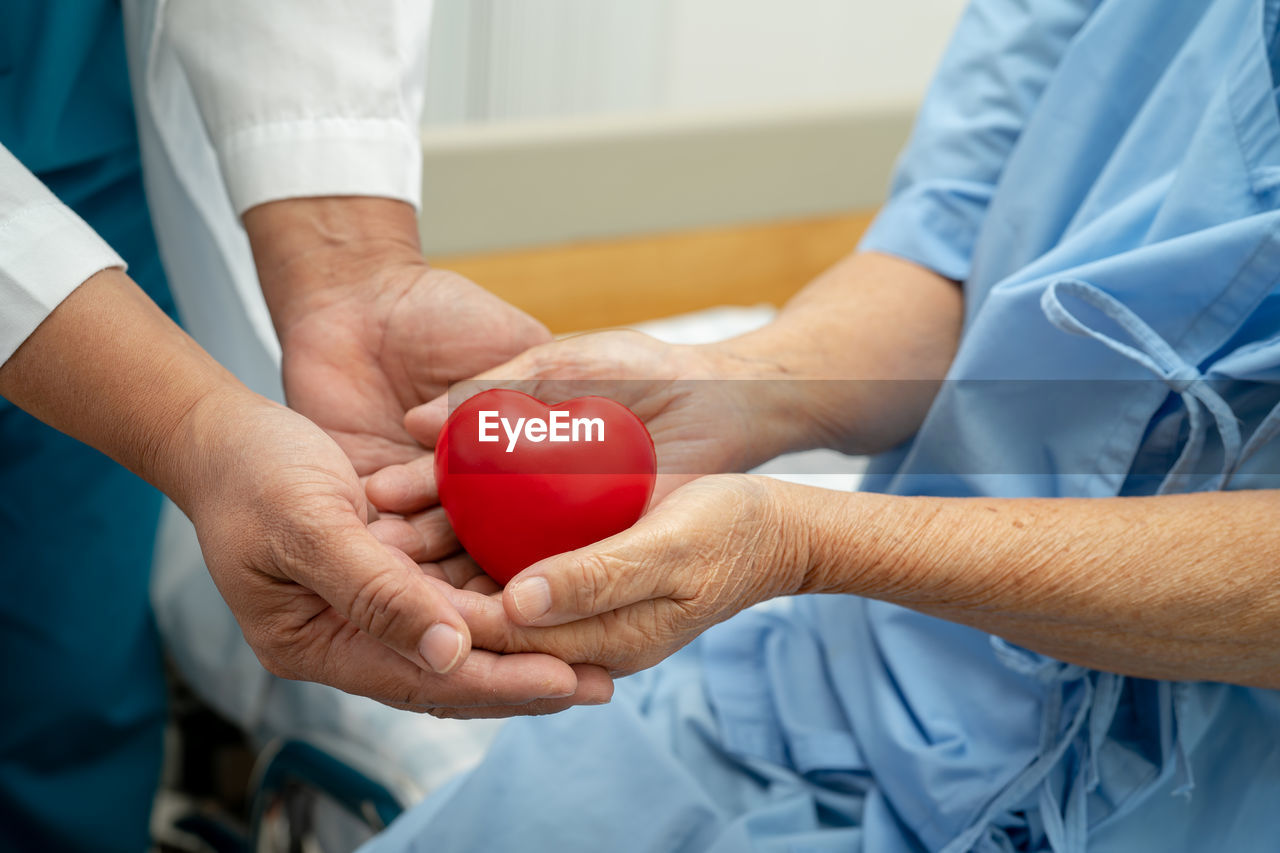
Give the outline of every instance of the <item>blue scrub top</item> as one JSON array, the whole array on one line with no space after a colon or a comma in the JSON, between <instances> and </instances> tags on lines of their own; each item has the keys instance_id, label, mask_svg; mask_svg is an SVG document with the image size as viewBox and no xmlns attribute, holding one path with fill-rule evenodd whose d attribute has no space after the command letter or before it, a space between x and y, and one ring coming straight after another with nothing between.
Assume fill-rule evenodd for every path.
<instances>
[{"instance_id":1,"label":"blue scrub top","mask_svg":"<svg viewBox=\"0 0 1280 853\"><path fill-rule=\"evenodd\" d=\"M1200 489L1280 486L1280 259L1280 118L1276 95L1278 0L978 0L964 13L898 167L891 197L862 246L907 258L964 283L965 333L949 377L914 441L874 461L866 488L899 494L1098 497ZM814 596L770 612L749 611L708 632L693 649L624 684L612 706L511 723L480 767L402 819L374 849L560 850L993 851L1275 850L1280 781L1280 693L1237 686L1130 679L1054 661L981 632L887 604L848 596Z\"/></svg>"},{"instance_id":2,"label":"blue scrub top","mask_svg":"<svg viewBox=\"0 0 1280 853\"><path fill-rule=\"evenodd\" d=\"M0 398L0 692L0 850L139 851L148 847L150 807L159 778L165 713L165 683L158 637L149 607L148 579L161 495L98 452L44 425ZM0 141L107 241L128 262L130 275L167 311L172 311L143 192L119 4L110 0L6 0L0 13Z\"/></svg>"},{"instance_id":3,"label":"blue scrub top","mask_svg":"<svg viewBox=\"0 0 1280 853\"><path fill-rule=\"evenodd\" d=\"M82 164L137 147L119 0L78 0L74 3L42 2L6 2L3 12L4 26L0 31L0 140L32 173L47 173Z\"/></svg>"}]
</instances>

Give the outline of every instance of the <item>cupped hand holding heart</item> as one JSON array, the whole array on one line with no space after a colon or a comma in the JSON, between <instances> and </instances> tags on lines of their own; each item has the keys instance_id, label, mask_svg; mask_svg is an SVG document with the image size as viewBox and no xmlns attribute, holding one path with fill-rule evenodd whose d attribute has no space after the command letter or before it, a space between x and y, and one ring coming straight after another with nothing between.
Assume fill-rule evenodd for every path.
<instances>
[{"instance_id":1,"label":"cupped hand holding heart","mask_svg":"<svg viewBox=\"0 0 1280 853\"><path fill-rule=\"evenodd\" d=\"M602 397L582 397L551 405L518 391L494 389L475 395L458 406L445 423L435 449L435 472L441 504L460 542L480 567L502 585L540 559L587 546L630 527L643 515L653 492L657 466L654 444L643 422L623 405Z\"/></svg>"},{"instance_id":2,"label":"cupped hand holding heart","mask_svg":"<svg viewBox=\"0 0 1280 853\"><path fill-rule=\"evenodd\" d=\"M602 395L623 405L644 423L658 450L658 471L650 504L660 501L682 484L709 473L745 470L788 449L774 446L749 414L760 383L715 381L720 377L733 375L733 365L723 363L712 348L670 345L635 331L614 330L565 338L527 351L508 363L458 385L445 395L407 413L405 428L423 446L434 449L440 442L442 431L458 401L495 387L523 391L543 401L560 401L591 394ZM370 527L377 538L409 555L430 573L456 587L489 593L498 587L467 555L458 553L459 541L440 502L433 453L393 466L372 474L366 486L370 501L384 516ZM483 444L487 453L506 449L508 440L500 425L494 430L502 440ZM548 442L543 446L561 449L571 445Z\"/></svg>"}]
</instances>

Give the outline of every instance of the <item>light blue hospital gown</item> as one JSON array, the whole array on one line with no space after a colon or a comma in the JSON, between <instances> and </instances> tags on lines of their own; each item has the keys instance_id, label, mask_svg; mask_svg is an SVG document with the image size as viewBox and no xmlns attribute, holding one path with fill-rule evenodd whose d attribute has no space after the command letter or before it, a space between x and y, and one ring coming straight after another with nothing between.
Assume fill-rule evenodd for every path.
<instances>
[{"instance_id":1,"label":"light blue hospital gown","mask_svg":"<svg viewBox=\"0 0 1280 853\"><path fill-rule=\"evenodd\" d=\"M1230 488L1280 486L1279 417L1269 416L1280 395L1280 133L1276 96L1278 0L978 0L963 17L897 172L891 198L863 246L908 258L965 283L967 328L948 382L911 445L875 461L868 488L904 494L1096 497L1218 487L1231 472ZM879 602L841 595L794 599L782 612L744 612L656 669L624 681L613 704L509 724L481 766L410 812L369 848L374 851L918 851L1280 851L1280 693L1234 686L1127 679L1056 662L982 633Z\"/></svg>"}]
</instances>

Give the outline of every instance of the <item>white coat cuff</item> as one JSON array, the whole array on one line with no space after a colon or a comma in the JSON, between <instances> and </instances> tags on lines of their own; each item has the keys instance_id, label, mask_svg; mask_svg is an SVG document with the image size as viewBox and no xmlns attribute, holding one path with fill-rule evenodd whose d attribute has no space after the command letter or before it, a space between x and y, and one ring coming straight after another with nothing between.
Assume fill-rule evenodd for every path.
<instances>
[{"instance_id":1,"label":"white coat cuff","mask_svg":"<svg viewBox=\"0 0 1280 853\"><path fill-rule=\"evenodd\" d=\"M125 267L124 261L75 213L60 203L46 202L19 209L0 221L0 327L0 363L4 363L66 297L93 274L110 267Z\"/></svg>"},{"instance_id":2,"label":"white coat cuff","mask_svg":"<svg viewBox=\"0 0 1280 853\"><path fill-rule=\"evenodd\" d=\"M298 197L339 196L369 196L399 199L419 208L421 199L421 147L416 129L400 120L325 118L257 125L228 135L218 142L221 167L236 214L265 202Z\"/></svg>"}]
</instances>

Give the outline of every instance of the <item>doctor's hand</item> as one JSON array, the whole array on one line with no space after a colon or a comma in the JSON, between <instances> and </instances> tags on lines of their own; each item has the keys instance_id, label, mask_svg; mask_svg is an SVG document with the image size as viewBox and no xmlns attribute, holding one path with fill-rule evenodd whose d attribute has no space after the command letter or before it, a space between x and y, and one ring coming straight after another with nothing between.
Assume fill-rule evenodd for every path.
<instances>
[{"instance_id":1,"label":"doctor's hand","mask_svg":"<svg viewBox=\"0 0 1280 853\"><path fill-rule=\"evenodd\" d=\"M717 347L671 345L636 331L616 330L576 336L544 344L449 390L449 394L411 411L404 421L410 436L432 449L452 406L483 390L496 387L519 390L550 403L587 395L602 395L625 405L644 421L657 447L658 477L652 502L656 504L680 485L705 474L746 470L785 450L783 432L801 421L778 400L778 393L786 390L784 380L754 381L754 377L771 375L768 366L725 354ZM390 467L371 476L366 489L377 508L403 517L377 521L374 529L379 538L402 549L418 560L431 560L454 541L449 531L441 529L432 455L428 453L407 464ZM461 564L447 573L454 583L484 582L474 564Z\"/></svg>"},{"instance_id":2,"label":"doctor's hand","mask_svg":"<svg viewBox=\"0 0 1280 853\"><path fill-rule=\"evenodd\" d=\"M790 507L787 486L764 477L730 476L703 477L680 488L628 530L593 545L538 562L518 575L501 594L486 596L464 591L449 591L450 598L469 623L476 646L509 652L541 651L570 662L598 664L617 678L657 664L713 625L758 602L801 590L808 567L807 543Z\"/></svg>"},{"instance_id":3,"label":"doctor's hand","mask_svg":"<svg viewBox=\"0 0 1280 853\"><path fill-rule=\"evenodd\" d=\"M244 214L262 285L282 346L284 387L290 405L326 430L347 454L360 477L420 455L421 449L404 427L405 412L440 395L451 384L501 363L518 353L551 338L542 324L457 274L429 267L419 251L416 218L410 205L389 199L345 197L277 201L254 207Z\"/></svg>"},{"instance_id":4,"label":"doctor's hand","mask_svg":"<svg viewBox=\"0 0 1280 853\"><path fill-rule=\"evenodd\" d=\"M505 706L519 707L521 713L554 711L582 701L606 701L612 688L599 670L572 667L546 655L501 655L471 650L467 626L439 588L403 555L377 541L367 530L364 493L349 460L333 441L301 415L245 392L207 396L190 412L184 431L188 446L198 448L183 479L189 486L174 491L196 528L209 571L263 665L277 676L321 682L413 711L452 708L454 715L499 715Z\"/></svg>"},{"instance_id":5,"label":"doctor's hand","mask_svg":"<svg viewBox=\"0 0 1280 853\"><path fill-rule=\"evenodd\" d=\"M174 324L121 270L106 268L69 294L0 368L0 394L34 416L109 455L170 496L194 523L209 571L263 664L282 676L320 681L392 704L425 710L441 707L483 707L490 716L511 705L535 713L608 698L611 688L603 672L538 655L502 657L470 649L466 624L443 594L452 589L429 578L406 556L378 542L368 530L365 495L351 462L333 440L306 418L248 391Z\"/></svg>"}]
</instances>

